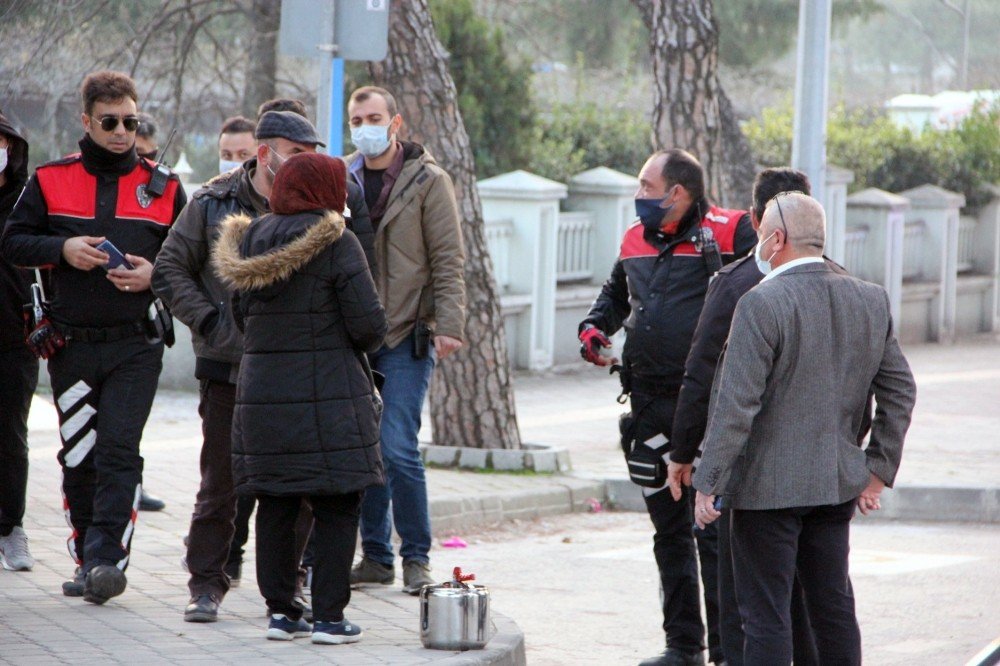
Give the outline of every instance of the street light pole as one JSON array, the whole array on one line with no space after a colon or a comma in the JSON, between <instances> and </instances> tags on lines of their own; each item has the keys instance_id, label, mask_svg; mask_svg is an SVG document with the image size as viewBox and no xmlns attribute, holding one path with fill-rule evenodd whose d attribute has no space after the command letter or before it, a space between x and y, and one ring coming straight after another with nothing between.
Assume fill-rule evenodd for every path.
<instances>
[{"instance_id":1,"label":"street light pole","mask_svg":"<svg viewBox=\"0 0 1000 666\"><path fill-rule=\"evenodd\" d=\"M811 181L813 198L825 203L826 150L826 136L831 0L800 0L795 95L794 128L792 148L792 166L806 173Z\"/></svg>"}]
</instances>

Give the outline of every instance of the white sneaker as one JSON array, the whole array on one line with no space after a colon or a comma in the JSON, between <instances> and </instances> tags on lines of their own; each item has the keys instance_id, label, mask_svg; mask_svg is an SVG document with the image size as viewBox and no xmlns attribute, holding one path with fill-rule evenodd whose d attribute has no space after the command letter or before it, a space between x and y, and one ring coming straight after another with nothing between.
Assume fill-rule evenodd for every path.
<instances>
[{"instance_id":1,"label":"white sneaker","mask_svg":"<svg viewBox=\"0 0 1000 666\"><path fill-rule=\"evenodd\" d=\"M22 527L16 525L8 536L0 536L0 563L5 569L13 571L26 571L31 570L35 562L29 551L27 537Z\"/></svg>"}]
</instances>

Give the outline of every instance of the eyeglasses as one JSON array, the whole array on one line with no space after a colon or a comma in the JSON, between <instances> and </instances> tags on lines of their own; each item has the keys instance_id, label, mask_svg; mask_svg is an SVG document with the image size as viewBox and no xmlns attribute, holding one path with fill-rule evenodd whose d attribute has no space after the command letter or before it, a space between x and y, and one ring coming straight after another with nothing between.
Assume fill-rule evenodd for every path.
<instances>
[{"instance_id":1,"label":"eyeglasses","mask_svg":"<svg viewBox=\"0 0 1000 666\"><path fill-rule=\"evenodd\" d=\"M782 225L785 238L785 242L787 242L789 236L780 203L779 199L784 196L787 196L793 194L804 194L803 192L796 190L791 190L787 191L783 191L776 194L772 199L775 203L779 212L779 217Z\"/></svg>"},{"instance_id":2,"label":"eyeglasses","mask_svg":"<svg viewBox=\"0 0 1000 666\"><path fill-rule=\"evenodd\" d=\"M139 124L139 119L135 116L130 116L120 117L113 115L105 115L99 118L91 116L94 119L99 121L101 129L106 132L111 132L116 129L120 121L127 132L135 132Z\"/></svg>"}]
</instances>

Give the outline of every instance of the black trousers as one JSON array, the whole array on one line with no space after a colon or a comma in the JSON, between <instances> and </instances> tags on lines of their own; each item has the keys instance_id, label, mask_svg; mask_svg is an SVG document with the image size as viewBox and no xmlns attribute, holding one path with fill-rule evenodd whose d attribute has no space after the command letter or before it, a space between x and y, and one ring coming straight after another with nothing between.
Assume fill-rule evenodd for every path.
<instances>
[{"instance_id":1,"label":"black trousers","mask_svg":"<svg viewBox=\"0 0 1000 666\"><path fill-rule=\"evenodd\" d=\"M141 436L153 402L162 365L163 345L148 343L144 336L136 335L119 341L95 343L72 340L49 361L48 366L59 419L62 448L57 457L63 469L64 502L73 531L68 543L70 554L85 572L98 565L109 564L126 569L140 496L143 462L139 452Z\"/></svg>"},{"instance_id":2,"label":"black trousers","mask_svg":"<svg viewBox=\"0 0 1000 666\"><path fill-rule=\"evenodd\" d=\"M224 572L234 535L234 520L237 514L237 498L234 488L231 463L231 427L235 402L236 385L204 379L201 383L199 410L202 421L203 443L200 456L200 468L201 480L188 533L187 563L190 574L188 585L191 595L214 594L221 599L229 589L229 580Z\"/></svg>"},{"instance_id":3,"label":"black trousers","mask_svg":"<svg viewBox=\"0 0 1000 666\"><path fill-rule=\"evenodd\" d=\"M815 638L819 664L861 665L860 631L856 619L854 598L848 570L849 526L856 505L853 500L839 505L760 511L733 510L731 535L737 597L745 631L744 663L754 665L787 665L793 660L793 636L791 616L792 591L797 570L805 596Z\"/></svg>"},{"instance_id":4,"label":"black trousers","mask_svg":"<svg viewBox=\"0 0 1000 666\"><path fill-rule=\"evenodd\" d=\"M711 525L705 530L696 529L693 520L693 489L688 489L680 501L674 501L668 488L644 497L654 529L654 553L660 576L663 598L663 625L667 646L691 653L702 651L705 647L705 626L702 620L699 593L699 558L708 626L709 659L717 662L723 660L719 637L718 566L717 526ZM631 396L632 411L636 418L634 436L642 442L661 433L670 434L677 400L672 396L651 396L633 392Z\"/></svg>"},{"instance_id":5,"label":"black trousers","mask_svg":"<svg viewBox=\"0 0 1000 666\"><path fill-rule=\"evenodd\" d=\"M719 570L718 581L720 612L720 639L725 660L728 666L744 666L743 653L745 638L736 595L730 531L731 525L731 510L723 510L718 522L718 554ZM791 619L793 639L793 661L796 666L820 666L804 593L797 573L793 582L791 606Z\"/></svg>"},{"instance_id":6,"label":"black trousers","mask_svg":"<svg viewBox=\"0 0 1000 666\"><path fill-rule=\"evenodd\" d=\"M358 537L361 493L350 493L345 495L313 496L307 498L312 507L316 543L312 587L312 604L315 621L340 622L351 596L350 573ZM259 496L256 522L257 544L256 560L258 585L271 613L283 614L292 619L301 618L302 608L292 601L297 587L300 553L297 542L295 525L300 514L302 498L297 496L283 497Z\"/></svg>"},{"instance_id":7,"label":"black trousers","mask_svg":"<svg viewBox=\"0 0 1000 666\"><path fill-rule=\"evenodd\" d=\"M245 552L245 547L249 537L249 522L256 505L256 498L252 496L240 495L237 498L235 522L235 530L229 552L227 563L242 563Z\"/></svg>"},{"instance_id":8,"label":"black trousers","mask_svg":"<svg viewBox=\"0 0 1000 666\"><path fill-rule=\"evenodd\" d=\"M202 380L199 413L202 419L203 444L200 456L201 480L188 533L187 563L190 576L188 585L191 595L210 594L223 598L230 588L229 578L224 572L225 565L231 561L242 562L244 549L249 535L249 522L256 500L251 496L237 495L234 489L231 458L232 423L235 401L236 385L210 380ZM296 523L296 552L302 554L312 523L312 517L307 504L303 503L303 515Z\"/></svg>"},{"instance_id":9,"label":"black trousers","mask_svg":"<svg viewBox=\"0 0 1000 666\"><path fill-rule=\"evenodd\" d=\"M0 536L7 536L14 527L21 526L25 508L28 467L27 421L32 397L37 386L39 362L23 345L17 349L0 351Z\"/></svg>"}]
</instances>

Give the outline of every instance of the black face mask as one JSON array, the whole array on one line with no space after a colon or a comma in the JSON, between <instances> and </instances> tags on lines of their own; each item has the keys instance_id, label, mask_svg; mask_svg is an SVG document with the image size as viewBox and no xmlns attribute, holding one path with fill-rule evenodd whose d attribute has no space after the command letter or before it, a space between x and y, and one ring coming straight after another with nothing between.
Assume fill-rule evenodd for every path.
<instances>
[{"instance_id":1,"label":"black face mask","mask_svg":"<svg viewBox=\"0 0 1000 666\"><path fill-rule=\"evenodd\" d=\"M663 205L666 200L670 197L671 192L669 189L665 196L660 198L635 199L635 207L636 213L645 228L654 232L659 231L667 215L674 208L675 204L671 204L665 207Z\"/></svg>"}]
</instances>

